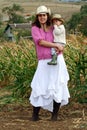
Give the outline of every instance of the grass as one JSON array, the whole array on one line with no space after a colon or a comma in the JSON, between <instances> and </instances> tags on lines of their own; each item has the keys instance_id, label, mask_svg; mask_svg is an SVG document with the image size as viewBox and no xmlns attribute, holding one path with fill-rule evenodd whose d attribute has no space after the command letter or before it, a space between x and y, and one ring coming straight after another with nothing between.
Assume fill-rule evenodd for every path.
<instances>
[{"instance_id":1,"label":"grass","mask_svg":"<svg viewBox=\"0 0 87 130\"><path fill-rule=\"evenodd\" d=\"M0 109L2 110L3 107L8 104L12 104L15 105L15 103L18 104L22 104L27 101L28 103L28 100L27 99L19 98L15 96L14 98L13 93L13 89L12 88L8 86L9 87L0 88Z\"/></svg>"}]
</instances>

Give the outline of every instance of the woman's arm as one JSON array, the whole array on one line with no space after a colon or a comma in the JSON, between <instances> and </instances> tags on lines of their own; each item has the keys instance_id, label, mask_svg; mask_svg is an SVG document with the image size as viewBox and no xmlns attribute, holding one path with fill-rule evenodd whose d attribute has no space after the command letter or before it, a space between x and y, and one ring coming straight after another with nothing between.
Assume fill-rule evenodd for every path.
<instances>
[{"instance_id":1,"label":"woman's arm","mask_svg":"<svg viewBox=\"0 0 87 130\"><path fill-rule=\"evenodd\" d=\"M44 40L40 40L39 43L39 45L52 48L55 48L59 51L63 51L64 47L62 45L54 43L51 43Z\"/></svg>"},{"instance_id":2,"label":"woman's arm","mask_svg":"<svg viewBox=\"0 0 87 130\"><path fill-rule=\"evenodd\" d=\"M63 50L63 47L55 43L53 43L43 40L43 38L40 32L38 27L34 26L32 28L32 36L34 40L35 44L39 44L41 46L53 48L56 48L56 50L61 51Z\"/></svg>"}]
</instances>

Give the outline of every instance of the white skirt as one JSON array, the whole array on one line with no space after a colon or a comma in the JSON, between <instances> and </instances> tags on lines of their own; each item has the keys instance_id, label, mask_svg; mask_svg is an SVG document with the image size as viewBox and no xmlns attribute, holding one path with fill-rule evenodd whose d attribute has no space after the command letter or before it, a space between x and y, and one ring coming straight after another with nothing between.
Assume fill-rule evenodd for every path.
<instances>
[{"instance_id":1,"label":"white skirt","mask_svg":"<svg viewBox=\"0 0 87 130\"><path fill-rule=\"evenodd\" d=\"M32 81L31 84L32 91L29 99L31 104L36 107L39 106L52 112L53 110L53 101L54 99L57 103L61 103L61 106L68 104L70 95L69 92L67 84L69 79L69 75L67 69L64 59L63 54L59 54L57 60L58 64L56 65L48 65L47 62L49 62L51 59L40 60L38 63L37 69L34 76Z\"/></svg>"}]
</instances>

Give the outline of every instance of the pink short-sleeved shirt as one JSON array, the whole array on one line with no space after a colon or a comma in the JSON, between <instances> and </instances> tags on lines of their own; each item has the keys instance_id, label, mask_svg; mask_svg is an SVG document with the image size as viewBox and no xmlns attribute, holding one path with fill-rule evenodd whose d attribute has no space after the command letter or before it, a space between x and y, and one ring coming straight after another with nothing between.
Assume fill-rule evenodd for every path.
<instances>
[{"instance_id":1,"label":"pink short-sleeved shirt","mask_svg":"<svg viewBox=\"0 0 87 130\"><path fill-rule=\"evenodd\" d=\"M34 41L36 49L37 56L38 60L44 59L48 59L51 58L51 48L42 46L38 44L40 40L45 40L49 42L53 42L53 28L52 28L47 32L46 32L40 28L39 28L35 26L33 26L31 30L32 34L32 37Z\"/></svg>"}]
</instances>

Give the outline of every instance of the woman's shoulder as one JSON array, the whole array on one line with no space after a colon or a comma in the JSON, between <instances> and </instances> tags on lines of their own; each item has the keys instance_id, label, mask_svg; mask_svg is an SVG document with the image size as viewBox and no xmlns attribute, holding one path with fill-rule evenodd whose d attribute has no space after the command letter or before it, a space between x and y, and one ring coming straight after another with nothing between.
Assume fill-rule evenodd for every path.
<instances>
[{"instance_id":1,"label":"woman's shoulder","mask_svg":"<svg viewBox=\"0 0 87 130\"><path fill-rule=\"evenodd\" d=\"M34 32L38 32L40 28L34 25L33 27L32 25L31 31Z\"/></svg>"},{"instance_id":2,"label":"woman's shoulder","mask_svg":"<svg viewBox=\"0 0 87 130\"><path fill-rule=\"evenodd\" d=\"M34 26L33 24L32 29L40 29L35 25Z\"/></svg>"}]
</instances>

